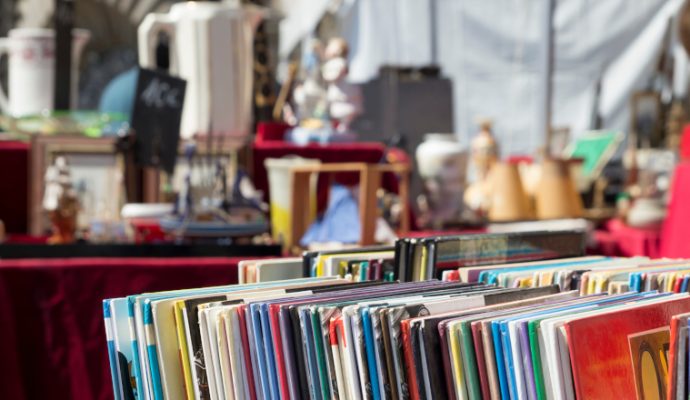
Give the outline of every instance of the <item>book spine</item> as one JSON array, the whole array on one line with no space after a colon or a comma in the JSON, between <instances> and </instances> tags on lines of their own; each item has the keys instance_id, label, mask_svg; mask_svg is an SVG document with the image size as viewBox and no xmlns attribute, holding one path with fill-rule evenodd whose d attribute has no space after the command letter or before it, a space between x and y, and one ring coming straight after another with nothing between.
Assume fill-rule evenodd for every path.
<instances>
[{"instance_id":1,"label":"book spine","mask_svg":"<svg viewBox=\"0 0 690 400\"><path fill-rule=\"evenodd\" d=\"M133 367L136 386L138 388L137 393L138 400L145 400L145 387L141 375L141 370L139 353L139 349L136 331L135 315L134 306L135 308L134 300L128 297L128 318L133 356Z\"/></svg>"},{"instance_id":2,"label":"book spine","mask_svg":"<svg viewBox=\"0 0 690 400\"><path fill-rule=\"evenodd\" d=\"M149 361L149 365L151 376L151 384L153 391L153 398L156 400L162 400L164 397L161 381L161 377L157 352L157 346L153 322L152 307L150 301L147 299L144 304L143 315L144 327L146 335L146 344L147 354Z\"/></svg>"},{"instance_id":3,"label":"book spine","mask_svg":"<svg viewBox=\"0 0 690 400\"><path fill-rule=\"evenodd\" d=\"M111 376L113 387L114 400L121 400L120 389L121 383L119 378L120 374L117 352L115 348L115 342L113 332L111 307L110 306L110 300L106 298L103 302L104 321L110 367L111 371Z\"/></svg>"},{"instance_id":4,"label":"book spine","mask_svg":"<svg viewBox=\"0 0 690 400\"><path fill-rule=\"evenodd\" d=\"M401 339L404 358L404 363L407 376L407 382L403 382L402 387L402 399L418 398L418 391L415 367L411 345L410 328L408 321L402 321L400 325Z\"/></svg>"}]
</instances>

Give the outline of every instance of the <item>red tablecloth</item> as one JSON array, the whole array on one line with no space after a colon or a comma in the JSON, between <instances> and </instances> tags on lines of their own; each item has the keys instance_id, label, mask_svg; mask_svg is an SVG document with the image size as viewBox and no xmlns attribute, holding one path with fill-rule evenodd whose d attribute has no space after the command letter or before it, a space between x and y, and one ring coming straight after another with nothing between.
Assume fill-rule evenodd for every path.
<instances>
[{"instance_id":1,"label":"red tablecloth","mask_svg":"<svg viewBox=\"0 0 690 400\"><path fill-rule=\"evenodd\" d=\"M12 233L26 233L28 222L28 184L29 144L23 142L7 141L0 141L0 182L0 219L4 222L7 232Z\"/></svg>"},{"instance_id":2,"label":"red tablecloth","mask_svg":"<svg viewBox=\"0 0 690 400\"><path fill-rule=\"evenodd\" d=\"M618 219L613 219L606 222L603 229L594 231L595 248L589 252L610 256L622 256L626 257L637 256L645 256L653 258L660 257L661 232L660 229L642 228L636 228L628 226L622 221Z\"/></svg>"},{"instance_id":3,"label":"red tablecloth","mask_svg":"<svg viewBox=\"0 0 690 400\"><path fill-rule=\"evenodd\" d=\"M685 161L681 162L675 169L671 191L670 201L666 218L662 230L662 236L661 255L665 257L684 258L690 257L690 161ZM690 143L690 139L685 142Z\"/></svg>"},{"instance_id":4,"label":"red tablecloth","mask_svg":"<svg viewBox=\"0 0 690 400\"><path fill-rule=\"evenodd\" d=\"M0 260L0 399L14 400L33 399L63 399L78 400L113 399L102 311L102 299L144 292L237 283L237 258L120 259L102 259Z\"/></svg>"}]
</instances>

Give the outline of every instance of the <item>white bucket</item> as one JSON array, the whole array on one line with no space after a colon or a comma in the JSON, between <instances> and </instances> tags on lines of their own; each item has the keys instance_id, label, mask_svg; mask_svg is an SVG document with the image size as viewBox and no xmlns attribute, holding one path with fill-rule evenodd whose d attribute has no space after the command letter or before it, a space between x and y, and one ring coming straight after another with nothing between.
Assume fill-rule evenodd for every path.
<instances>
[{"instance_id":1,"label":"white bucket","mask_svg":"<svg viewBox=\"0 0 690 400\"><path fill-rule=\"evenodd\" d=\"M308 165L321 165L319 160L303 158L295 156L289 156L282 158L268 158L264 162L268 177L270 200L271 228L273 238L284 243L296 243L300 238L291 238L292 217L291 213L292 205L292 190L293 184L290 173L291 168L298 166ZM309 204L304 206L309 208L310 217L313 219L316 215L316 194L317 174L313 174L310 180L310 192L311 194Z\"/></svg>"}]
</instances>

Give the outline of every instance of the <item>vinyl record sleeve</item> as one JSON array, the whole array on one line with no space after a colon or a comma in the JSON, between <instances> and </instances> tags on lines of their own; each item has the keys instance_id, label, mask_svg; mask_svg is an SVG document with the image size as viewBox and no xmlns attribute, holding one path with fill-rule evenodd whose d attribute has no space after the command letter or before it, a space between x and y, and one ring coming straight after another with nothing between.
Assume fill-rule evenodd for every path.
<instances>
[{"instance_id":1,"label":"vinyl record sleeve","mask_svg":"<svg viewBox=\"0 0 690 400\"><path fill-rule=\"evenodd\" d=\"M133 361L134 363L131 344L132 340L130 336L127 298L118 298L114 299L110 299L111 314L113 329L114 348L117 356L118 368L120 375L120 395L125 400L132 400L137 397L137 389L134 382L134 377L131 372Z\"/></svg>"},{"instance_id":2,"label":"vinyl record sleeve","mask_svg":"<svg viewBox=\"0 0 690 400\"><path fill-rule=\"evenodd\" d=\"M338 325L335 323L338 318L332 317L328 323L329 337L329 344L333 361L333 375L331 378L336 398L347 398L348 392L345 381L343 365L340 354L341 354L341 349L338 340L338 329L342 329L342 324Z\"/></svg>"},{"instance_id":3,"label":"vinyl record sleeve","mask_svg":"<svg viewBox=\"0 0 690 400\"><path fill-rule=\"evenodd\" d=\"M383 335L384 323L382 316L385 309L385 307L372 307L370 314L374 346L374 353L376 364L376 370L379 377L379 391L383 399L390 399L392 396L391 392L390 375L392 371L388 371L388 365L386 357L385 343Z\"/></svg>"},{"instance_id":4,"label":"vinyl record sleeve","mask_svg":"<svg viewBox=\"0 0 690 400\"><path fill-rule=\"evenodd\" d=\"M404 357L403 358L404 370L407 374L406 379L403 383L403 398L405 399L409 398L414 400L419 399L419 389L417 374L418 374L414 360L413 345L414 338L411 332L411 320L404 320L400 322L401 339Z\"/></svg>"},{"instance_id":5,"label":"vinyl record sleeve","mask_svg":"<svg viewBox=\"0 0 690 400\"><path fill-rule=\"evenodd\" d=\"M379 311L381 322L380 321L383 341L383 348L385 356L386 369L388 374L388 384L389 386L387 390L390 394L390 398L393 400L398 400L398 385L394 358L393 354L395 350L391 338L391 334L389 322L389 308L384 308Z\"/></svg>"},{"instance_id":6,"label":"vinyl record sleeve","mask_svg":"<svg viewBox=\"0 0 690 400\"><path fill-rule=\"evenodd\" d=\"M257 282L266 282L302 278L304 277L302 270L302 258L278 258L280 259L262 260L255 260L255 266Z\"/></svg>"},{"instance_id":7,"label":"vinyl record sleeve","mask_svg":"<svg viewBox=\"0 0 690 400\"><path fill-rule=\"evenodd\" d=\"M686 350L682 344L687 341L687 337L682 337L681 328L684 327L687 329L689 314L679 314L672 316L670 326L670 341L668 370L669 382L667 389L667 399L676 399L679 391L679 371L684 368L685 358L681 354L681 349Z\"/></svg>"},{"instance_id":8,"label":"vinyl record sleeve","mask_svg":"<svg viewBox=\"0 0 690 400\"><path fill-rule=\"evenodd\" d=\"M678 350L678 355L676 365L676 372L677 376L676 383L676 398L687 399L686 380L687 375L686 370L688 359L688 324L684 320L684 325L680 327L679 337L680 335Z\"/></svg>"},{"instance_id":9,"label":"vinyl record sleeve","mask_svg":"<svg viewBox=\"0 0 690 400\"><path fill-rule=\"evenodd\" d=\"M121 389L122 383L120 380L121 372L120 374L119 357L115 347L115 343L114 332L115 328L112 322L111 299L106 299L102 301L104 320L104 328L105 328L109 362L111 374L111 379L113 387L114 400L121 400L122 396Z\"/></svg>"},{"instance_id":10,"label":"vinyl record sleeve","mask_svg":"<svg viewBox=\"0 0 690 400\"><path fill-rule=\"evenodd\" d=\"M257 378L257 368L256 364L253 360L251 350L251 344L249 330L250 325L246 317L246 305L239 305L236 311L238 322L238 328L240 333L243 357L243 363L247 377L246 385L248 385L249 397L252 400L259 398L261 394L259 384Z\"/></svg>"},{"instance_id":11,"label":"vinyl record sleeve","mask_svg":"<svg viewBox=\"0 0 690 400\"><path fill-rule=\"evenodd\" d=\"M218 356L218 367L220 374L220 378L217 382L217 389L221 392L218 398L223 398L227 400L233 400L237 397L236 392L237 388L234 388L233 375L237 375L242 376L242 371L237 369L235 373L231 367L229 344L230 345L234 339L226 322L230 322L223 318L222 314L216 315L218 319L216 324L214 324L215 336L216 341L214 346L217 350Z\"/></svg>"},{"instance_id":12,"label":"vinyl record sleeve","mask_svg":"<svg viewBox=\"0 0 690 400\"><path fill-rule=\"evenodd\" d=\"M361 307L359 311L362 324L362 330L364 335L367 367L369 372L369 378L371 385L372 398L375 400L380 400L382 395L380 388L379 373L378 369L376 367L376 362L374 350L375 347L373 335L373 328L371 320L370 311L369 307Z\"/></svg>"},{"instance_id":13,"label":"vinyl record sleeve","mask_svg":"<svg viewBox=\"0 0 690 400\"><path fill-rule=\"evenodd\" d=\"M643 373L642 365L637 365L633 357L635 368L630 369L630 351L638 349L631 347L635 342L631 339L643 339L646 332L669 326L671 315L690 312L690 298L686 296L678 299L676 295L648 304L638 304L616 310L612 309L598 315L587 316L569 321L565 321L565 325L573 370L576 393L579 398L618 398L622 396L630 398L637 396L636 389L640 390L639 381L634 372ZM606 366L608 372L606 373L607 385L598 384L601 378L597 372L601 366ZM594 333L604 331L612 333L603 337ZM665 379L661 383L665 386Z\"/></svg>"},{"instance_id":14,"label":"vinyl record sleeve","mask_svg":"<svg viewBox=\"0 0 690 400\"><path fill-rule=\"evenodd\" d=\"M185 310L184 314L185 320L185 328L187 332L188 342L190 357L193 361L192 375L195 379L195 392L201 400L210 400L210 390L212 389L209 385L208 376L206 372L206 365L205 356L202 345L202 340L199 328L199 306L209 302L224 300L225 296L218 295L194 299L185 300Z\"/></svg>"}]
</instances>

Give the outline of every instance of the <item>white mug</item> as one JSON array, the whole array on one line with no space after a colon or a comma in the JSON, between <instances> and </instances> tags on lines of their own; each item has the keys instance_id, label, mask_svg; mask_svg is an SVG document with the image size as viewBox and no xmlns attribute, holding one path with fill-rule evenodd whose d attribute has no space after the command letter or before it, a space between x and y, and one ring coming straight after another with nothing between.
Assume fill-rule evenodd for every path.
<instances>
[{"instance_id":1,"label":"white mug","mask_svg":"<svg viewBox=\"0 0 690 400\"><path fill-rule=\"evenodd\" d=\"M7 54L9 58L8 63L8 93L0 86L0 112L16 117L36 114L53 109L55 70L55 45L54 41L55 33L53 29L31 28L20 28L10 30L7 38L0 38L0 56ZM72 105L75 105L78 85L78 65L82 51L90 38L90 34L87 30L79 29L73 29L71 81L71 95Z\"/></svg>"}]
</instances>

